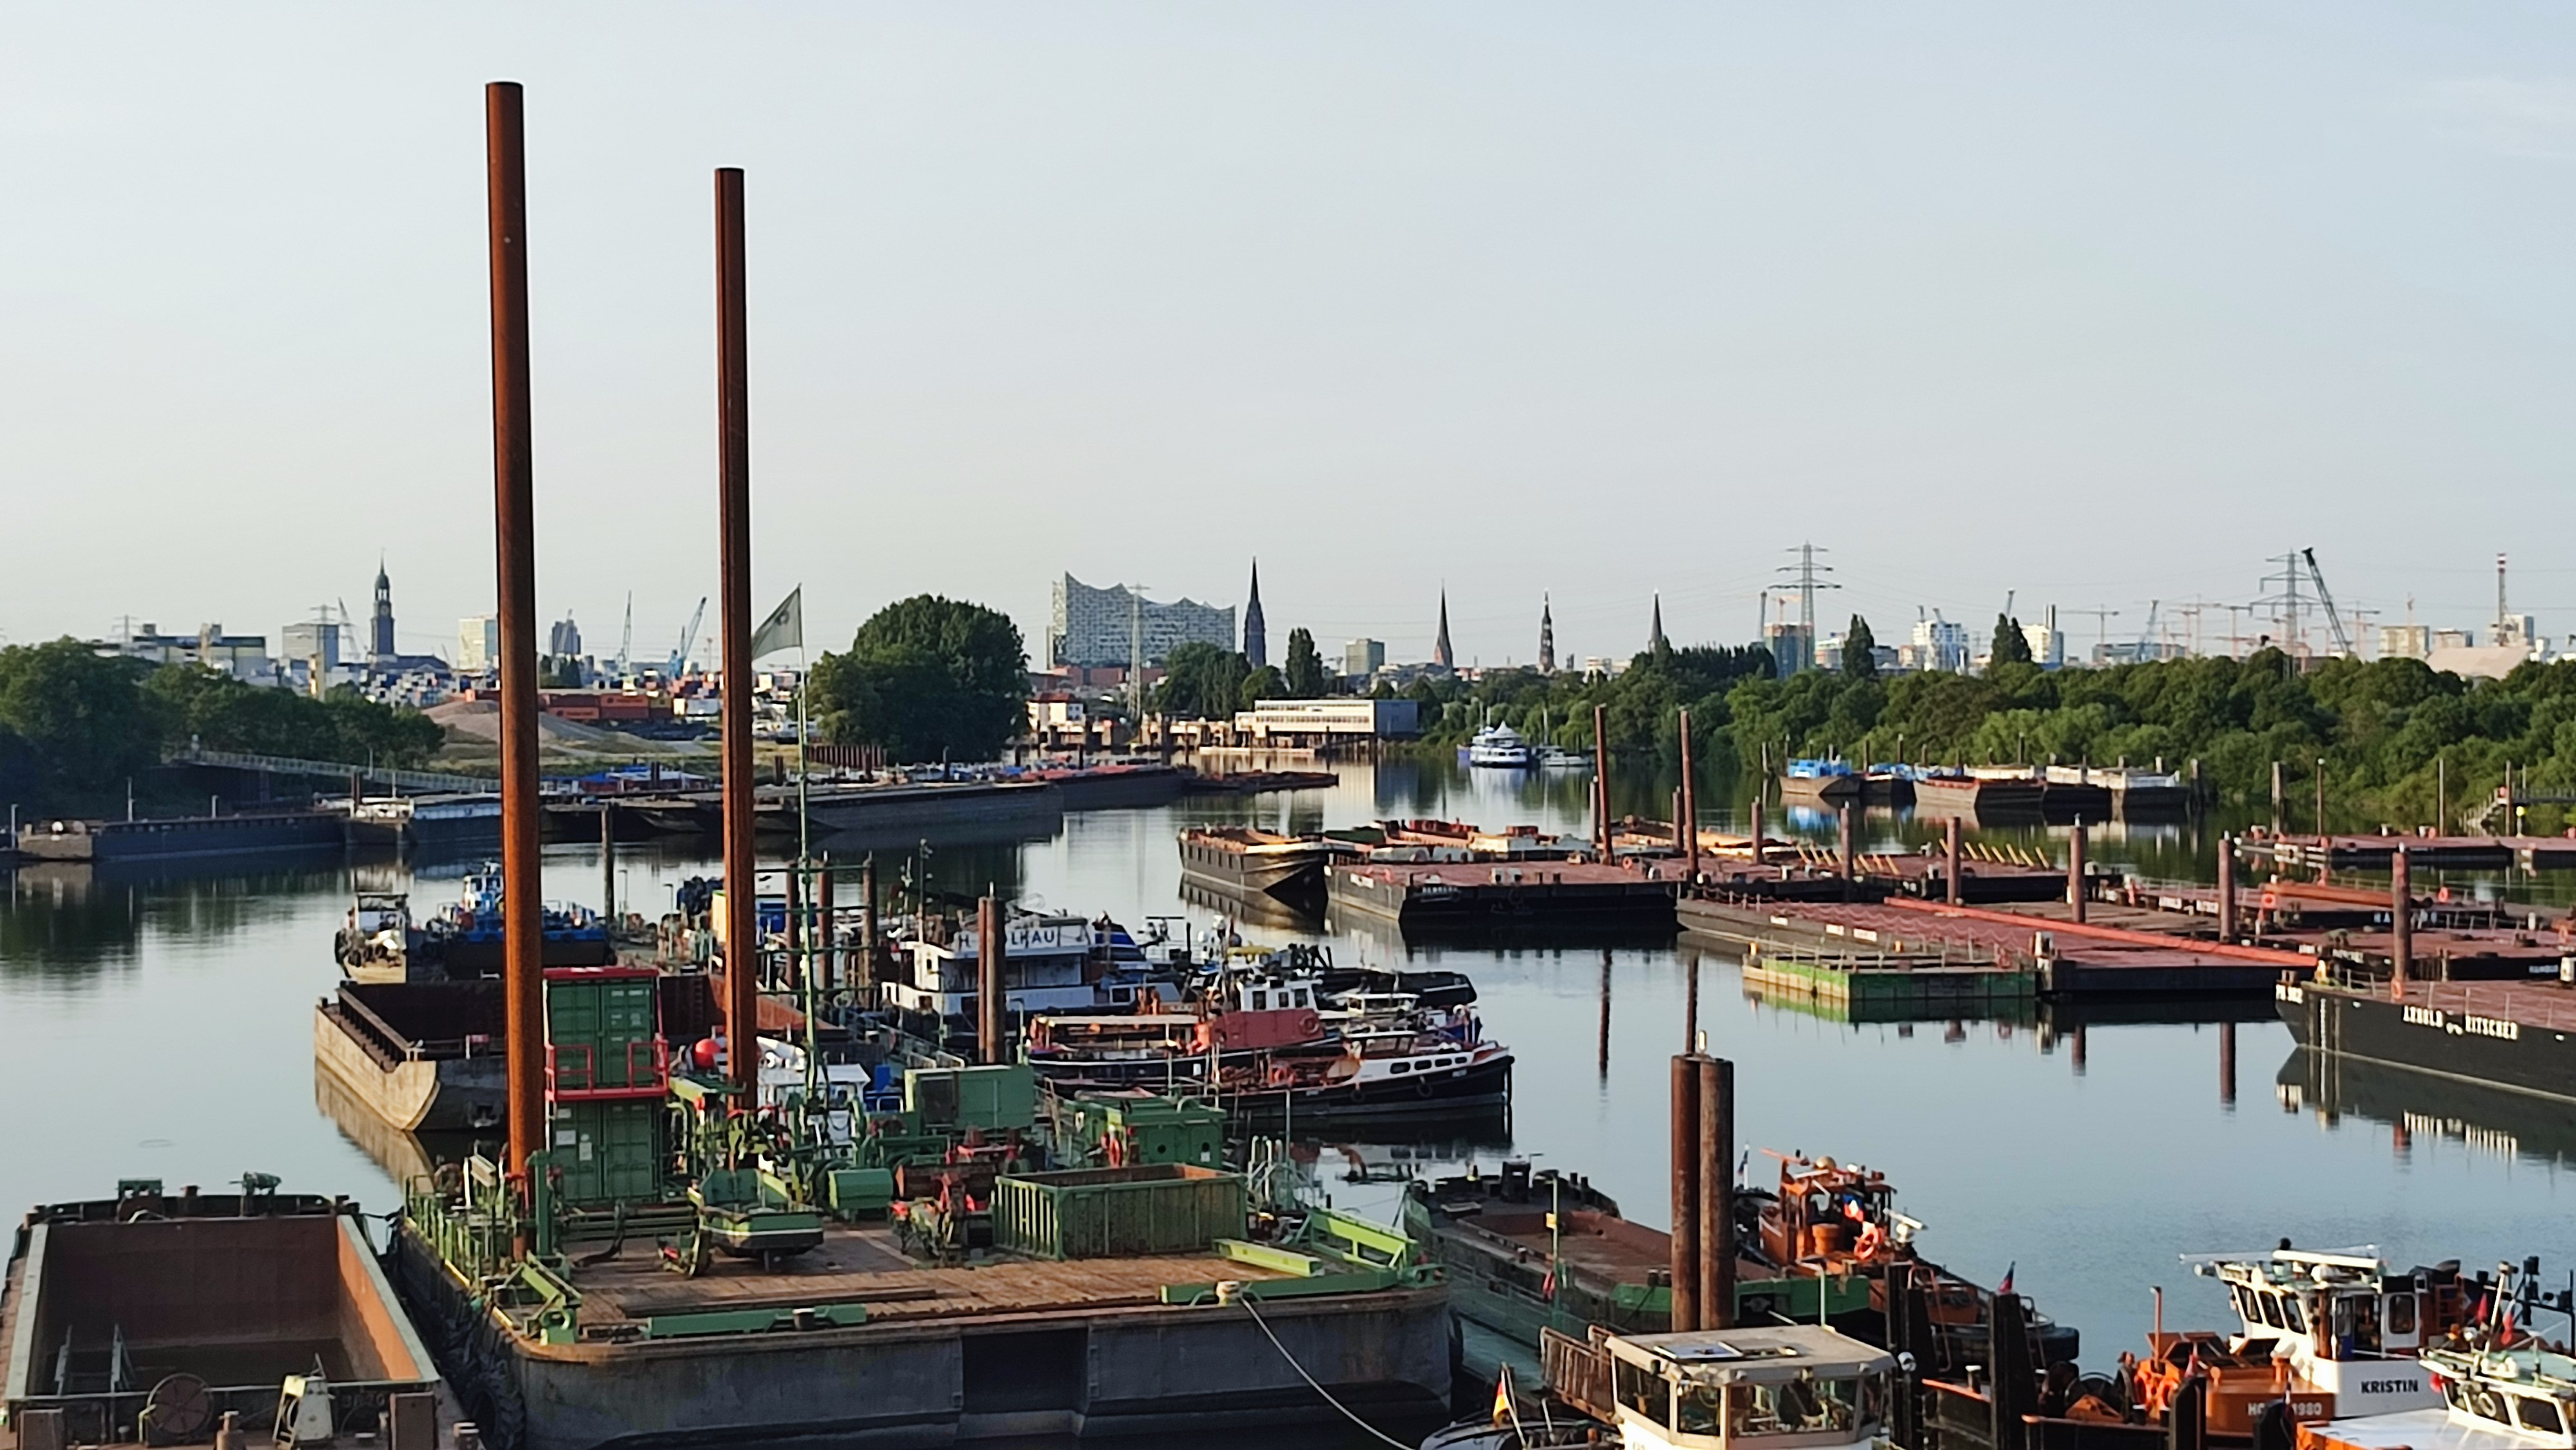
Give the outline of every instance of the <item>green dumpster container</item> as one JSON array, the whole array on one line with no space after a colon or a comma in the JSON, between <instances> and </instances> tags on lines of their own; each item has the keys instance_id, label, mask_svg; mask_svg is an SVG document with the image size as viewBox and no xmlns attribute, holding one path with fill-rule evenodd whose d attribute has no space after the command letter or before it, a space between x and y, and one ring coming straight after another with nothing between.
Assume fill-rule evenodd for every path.
<instances>
[{"instance_id":1,"label":"green dumpster container","mask_svg":"<svg viewBox=\"0 0 2576 1450\"><path fill-rule=\"evenodd\" d=\"M1246 1188L1242 1176L1182 1163L1002 1176L997 1182L993 1203L995 1246L1036 1257L1059 1259L1133 1256L1204 1251L1215 1238L1242 1238L1247 1224Z\"/></svg>"}]
</instances>

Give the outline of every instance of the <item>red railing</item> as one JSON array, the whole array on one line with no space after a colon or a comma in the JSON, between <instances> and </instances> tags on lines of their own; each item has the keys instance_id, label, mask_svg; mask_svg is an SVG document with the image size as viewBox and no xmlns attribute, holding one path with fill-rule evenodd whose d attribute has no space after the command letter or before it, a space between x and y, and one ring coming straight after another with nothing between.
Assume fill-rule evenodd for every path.
<instances>
[{"instance_id":1,"label":"red railing","mask_svg":"<svg viewBox=\"0 0 2576 1450\"><path fill-rule=\"evenodd\" d=\"M588 1044L548 1045L546 1076L549 1098L573 1100L658 1097L666 1091L669 1067L668 1045L660 1036L649 1039L634 1039L626 1042L624 1081L601 1082L595 1048Z\"/></svg>"}]
</instances>

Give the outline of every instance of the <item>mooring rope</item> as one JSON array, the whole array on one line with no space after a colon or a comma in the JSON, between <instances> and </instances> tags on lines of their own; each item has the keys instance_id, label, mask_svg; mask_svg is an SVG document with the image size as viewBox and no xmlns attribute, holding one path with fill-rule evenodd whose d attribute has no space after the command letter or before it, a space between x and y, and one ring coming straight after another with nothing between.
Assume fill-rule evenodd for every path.
<instances>
[{"instance_id":1,"label":"mooring rope","mask_svg":"<svg viewBox=\"0 0 2576 1450\"><path fill-rule=\"evenodd\" d=\"M1235 1297L1244 1307L1256 1325L1286 1362L1318 1395L1350 1421L1379 1440L1399 1450L1418 1450L1413 1446L1393 1438L1369 1423L1325 1389L1292 1355L1258 1312L1251 1295L1238 1293Z\"/></svg>"}]
</instances>

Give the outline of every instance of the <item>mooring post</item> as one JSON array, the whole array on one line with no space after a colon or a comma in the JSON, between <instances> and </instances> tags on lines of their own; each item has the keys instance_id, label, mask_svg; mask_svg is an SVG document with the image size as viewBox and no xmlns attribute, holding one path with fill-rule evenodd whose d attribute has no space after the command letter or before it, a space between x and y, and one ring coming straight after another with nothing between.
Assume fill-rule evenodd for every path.
<instances>
[{"instance_id":1,"label":"mooring post","mask_svg":"<svg viewBox=\"0 0 2576 1450\"><path fill-rule=\"evenodd\" d=\"M1004 940L1000 903L989 892L978 903L978 992L979 1050L982 1061L991 1065L1005 1062L1006 1009L1004 979Z\"/></svg>"},{"instance_id":2,"label":"mooring post","mask_svg":"<svg viewBox=\"0 0 2576 1450\"><path fill-rule=\"evenodd\" d=\"M1699 843L1689 711L1683 708L1678 715L1678 723L1681 782L1680 786L1682 845L1685 869L1685 891L1697 882Z\"/></svg>"},{"instance_id":3,"label":"mooring post","mask_svg":"<svg viewBox=\"0 0 2576 1450\"><path fill-rule=\"evenodd\" d=\"M1945 901L1954 907L1963 903L1963 893L1961 879L1962 847L1962 820L1958 815L1946 817L1944 831L1945 880Z\"/></svg>"},{"instance_id":4,"label":"mooring post","mask_svg":"<svg viewBox=\"0 0 2576 1450\"><path fill-rule=\"evenodd\" d=\"M804 863L798 859L785 869L785 928L784 941L787 967L786 986L801 989L804 983L806 934L804 928Z\"/></svg>"},{"instance_id":5,"label":"mooring post","mask_svg":"<svg viewBox=\"0 0 2576 1450\"><path fill-rule=\"evenodd\" d=\"M617 892L614 801L603 795L599 805L601 821L600 834L602 869L602 890L603 910L614 934L617 914Z\"/></svg>"},{"instance_id":6,"label":"mooring post","mask_svg":"<svg viewBox=\"0 0 2576 1450\"><path fill-rule=\"evenodd\" d=\"M750 457L748 411L744 172L738 168L720 168L715 172L720 485L722 678L721 691L723 855L728 904L725 926L726 997L725 1012L731 1082L751 1104L757 1089L757 913L752 721Z\"/></svg>"},{"instance_id":7,"label":"mooring post","mask_svg":"<svg viewBox=\"0 0 2576 1450\"><path fill-rule=\"evenodd\" d=\"M863 859L861 870L860 964L855 979L859 986L872 989L876 980L880 953L879 890L877 865L872 852Z\"/></svg>"},{"instance_id":8,"label":"mooring post","mask_svg":"<svg viewBox=\"0 0 2576 1450\"><path fill-rule=\"evenodd\" d=\"M1698 1186L1699 1280L1697 1303L1700 1328L1721 1329L1733 1327L1734 1273L1732 1198L1734 1119L1733 1062L1702 1055L1697 1061L1699 1136Z\"/></svg>"},{"instance_id":9,"label":"mooring post","mask_svg":"<svg viewBox=\"0 0 2576 1450\"><path fill-rule=\"evenodd\" d=\"M2216 863L2218 940L2224 944L2237 940L2238 922L2237 897L2235 879L2235 849L2232 835L2221 833L2218 845L2218 858Z\"/></svg>"},{"instance_id":10,"label":"mooring post","mask_svg":"<svg viewBox=\"0 0 2576 1450\"><path fill-rule=\"evenodd\" d=\"M1838 809L1838 868L1843 885L1842 895L1845 900L1851 900L1856 876L1856 841L1855 814L1853 804L1846 802Z\"/></svg>"},{"instance_id":11,"label":"mooring post","mask_svg":"<svg viewBox=\"0 0 2576 1450\"><path fill-rule=\"evenodd\" d=\"M1609 1070L1612 1014L1612 982L1613 954L1608 948L1602 950L1599 986L1596 1074L1599 1079L1606 1082Z\"/></svg>"},{"instance_id":12,"label":"mooring post","mask_svg":"<svg viewBox=\"0 0 2576 1450\"><path fill-rule=\"evenodd\" d=\"M1758 869L1767 863L1767 853L1764 791L1767 787L1767 780L1757 778L1755 794L1750 803L1749 814L1749 827L1752 845L1752 862Z\"/></svg>"},{"instance_id":13,"label":"mooring post","mask_svg":"<svg viewBox=\"0 0 2576 1450\"><path fill-rule=\"evenodd\" d=\"M2086 827L2083 817L2077 814L2069 840L2066 892L2072 923L2081 924L2086 920L2087 899L2086 880Z\"/></svg>"},{"instance_id":14,"label":"mooring post","mask_svg":"<svg viewBox=\"0 0 2576 1450\"><path fill-rule=\"evenodd\" d=\"M2392 852L2391 877L2392 942L2391 947L2392 969L2390 985L2392 999L2402 1001L2406 995L2412 967L2412 909L2411 870L2408 851L2402 844Z\"/></svg>"},{"instance_id":15,"label":"mooring post","mask_svg":"<svg viewBox=\"0 0 2576 1450\"><path fill-rule=\"evenodd\" d=\"M2277 837L2283 833L2284 825L2285 791L2283 763L2276 759L2271 764L2272 833Z\"/></svg>"},{"instance_id":16,"label":"mooring post","mask_svg":"<svg viewBox=\"0 0 2576 1450\"><path fill-rule=\"evenodd\" d=\"M816 961L820 989L827 1001L838 985L835 881L830 858L827 852L818 865L816 881Z\"/></svg>"},{"instance_id":17,"label":"mooring post","mask_svg":"<svg viewBox=\"0 0 2576 1450\"><path fill-rule=\"evenodd\" d=\"M487 84L487 168L500 662L500 738L505 1025L510 1169L525 1175L531 1156L545 1147L543 948L533 521L532 439L523 110L522 88L512 81Z\"/></svg>"},{"instance_id":18,"label":"mooring post","mask_svg":"<svg viewBox=\"0 0 2576 1450\"><path fill-rule=\"evenodd\" d=\"M1606 740L1606 707L1597 704L1594 708L1595 772L1596 829L1600 859L1607 864L1613 859L1610 808L1609 756Z\"/></svg>"},{"instance_id":19,"label":"mooring post","mask_svg":"<svg viewBox=\"0 0 2576 1450\"><path fill-rule=\"evenodd\" d=\"M1698 1163L1698 1072L1691 1053L1672 1058L1671 1082L1670 1162L1672 1177L1672 1230L1670 1236L1669 1286L1671 1329L1678 1333L1701 1327L1697 1312L1699 1222Z\"/></svg>"}]
</instances>

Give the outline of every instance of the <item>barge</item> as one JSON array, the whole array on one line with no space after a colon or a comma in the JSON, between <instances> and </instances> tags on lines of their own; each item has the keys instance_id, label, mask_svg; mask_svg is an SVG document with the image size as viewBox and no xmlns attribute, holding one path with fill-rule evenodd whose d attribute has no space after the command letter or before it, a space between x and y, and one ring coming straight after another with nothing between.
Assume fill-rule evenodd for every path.
<instances>
[{"instance_id":1,"label":"barge","mask_svg":"<svg viewBox=\"0 0 2576 1450\"><path fill-rule=\"evenodd\" d=\"M1408 938L1425 933L1503 929L1539 931L1572 927L1668 934L1674 929L1674 900L1682 884L1678 868L1667 875L1655 865L1636 870L1596 863L1541 861L1524 864L1448 863L1335 865L1328 874L1328 903L1337 910L1373 916L1395 924Z\"/></svg>"},{"instance_id":2,"label":"barge","mask_svg":"<svg viewBox=\"0 0 2576 1450\"><path fill-rule=\"evenodd\" d=\"M1328 837L1279 835L1243 825L1185 829L1178 838L1182 878L1207 890L1290 899L1314 899L1324 894L1326 872L1335 862L1357 858L1361 848Z\"/></svg>"},{"instance_id":3,"label":"barge","mask_svg":"<svg viewBox=\"0 0 2576 1450\"><path fill-rule=\"evenodd\" d=\"M346 818L333 812L300 810L126 821L38 820L21 824L15 837L18 854L27 861L87 862L100 865L134 862L344 849L347 836Z\"/></svg>"},{"instance_id":4,"label":"barge","mask_svg":"<svg viewBox=\"0 0 2576 1450\"><path fill-rule=\"evenodd\" d=\"M246 1173L240 1194L167 1193L159 1180L127 1180L112 1198L37 1206L19 1224L0 1297L0 1345L7 1357L0 1403L15 1445L169 1444L213 1440L223 1421L286 1413L301 1444L353 1434L407 1450L454 1443L440 1428L455 1424L456 1405L378 1260L356 1205L347 1199L277 1193L274 1178Z\"/></svg>"},{"instance_id":5,"label":"barge","mask_svg":"<svg viewBox=\"0 0 2576 1450\"><path fill-rule=\"evenodd\" d=\"M2300 1045L2328 1060L2352 1058L2426 1075L2564 1103L2576 1101L2576 988L2558 981L2341 981L2321 974L2277 983L2275 1008Z\"/></svg>"},{"instance_id":6,"label":"barge","mask_svg":"<svg viewBox=\"0 0 2576 1450\"><path fill-rule=\"evenodd\" d=\"M503 1120L507 1073L503 1049L506 1005L500 980L441 983L343 982L334 996L320 1000L315 1010L314 1037L316 1064L387 1124L409 1132L494 1128Z\"/></svg>"}]
</instances>

